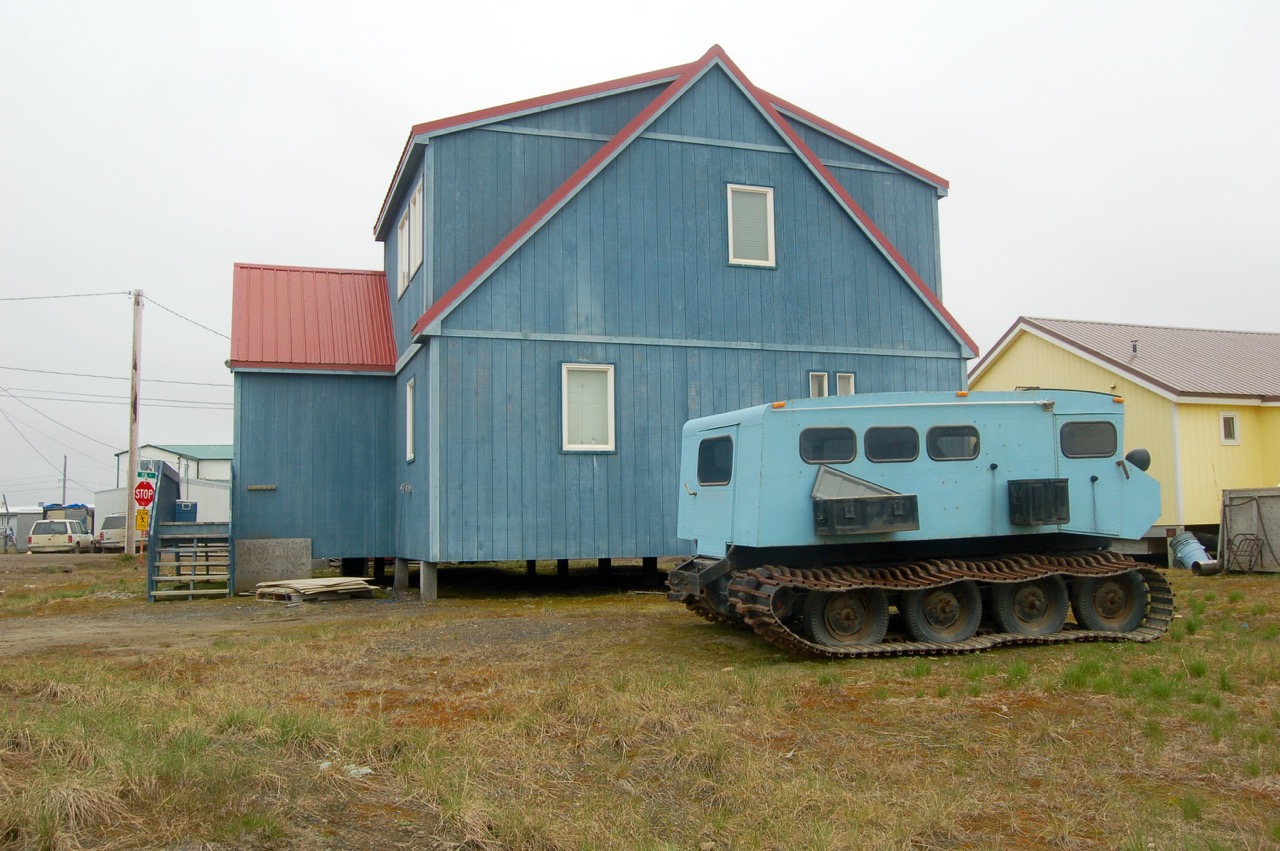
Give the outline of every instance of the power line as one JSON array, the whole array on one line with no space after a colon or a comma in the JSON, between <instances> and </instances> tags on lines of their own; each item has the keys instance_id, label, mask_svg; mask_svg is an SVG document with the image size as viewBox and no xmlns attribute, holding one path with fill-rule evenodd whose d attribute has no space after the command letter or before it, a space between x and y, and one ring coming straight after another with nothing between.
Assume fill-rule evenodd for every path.
<instances>
[{"instance_id":1,"label":"power line","mask_svg":"<svg viewBox=\"0 0 1280 851\"><path fill-rule=\"evenodd\" d=\"M193 320L157 302L148 296L143 295L147 301L181 319L225 339L230 340L229 336Z\"/></svg>"},{"instance_id":2,"label":"power line","mask_svg":"<svg viewBox=\"0 0 1280 851\"><path fill-rule=\"evenodd\" d=\"M78 402L99 399L113 400L121 403L127 403L127 398L112 394L100 394L77 391L65 391L40 388L25 388L9 387L9 391L15 393L55 394L51 396L25 396L20 398ZM200 404L208 404L217 406L230 405L234 403L207 399L174 399L149 397L141 402L145 404L149 401ZM67 398L63 399L58 397L89 397L84 399Z\"/></svg>"},{"instance_id":3,"label":"power line","mask_svg":"<svg viewBox=\"0 0 1280 851\"><path fill-rule=\"evenodd\" d=\"M118 381L130 381L131 379L127 377L80 373L5 366L0 366L0 369L23 372ZM142 378L143 383L148 383L231 388L234 384L215 382L204 382L169 380Z\"/></svg>"},{"instance_id":4,"label":"power line","mask_svg":"<svg viewBox=\"0 0 1280 851\"><path fill-rule=\"evenodd\" d=\"M102 464L100 459L94 457L53 437L33 427L28 423L7 416L11 424L15 422L24 426L30 430L64 448L96 463L104 469L111 469L110 465Z\"/></svg>"},{"instance_id":5,"label":"power line","mask_svg":"<svg viewBox=\"0 0 1280 851\"><path fill-rule=\"evenodd\" d=\"M196 410L229 411L234 410L234 402L217 402L205 400L190 400L168 399L164 400L150 401L140 400L140 406L150 408L167 408ZM76 399L52 396L29 395L25 396L19 396L9 393L10 397L20 401L24 399L80 404L115 405L129 405L129 400L116 397L110 397L102 399ZM170 404L160 404L161 401Z\"/></svg>"},{"instance_id":6,"label":"power line","mask_svg":"<svg viewBox=\"0 0 1280 851\"><path fill-rule=\"evenodd\" d=\"M131 292L125 291L123 292L109 292L55 295L30 296L8 297L0 297L0 301L15 301L50 300L100 297L101 296L113 296L117 295L132 296Z\"/></svg>"},{"instance_id":7,"label":"power line","mask_svg":"<svg viewBox=\"0 0 1280 851\"><path fill-rule=\"evenodd\" d=\"M65 475L65 471L59 469L55 464L45 457L17 427L5 412L0 409L0 414L11 426L14 430L40 458L50 465L54 470L62 475ZM66 480L75 484L79 487L87 491L94 490L66 475Z\"/></svg>"},{"instance_id":8,"label":"power line","mask_svg":"<svg viewBox=\"0 0 1280 851\"><path fill-rule=\"evenodd\" d=\"M87 435L61 423L19 398L10 393L7 389L0 387L0 390L26 407L48 420L63 428L115 452L115 447L109 444Z\"/></svg>"}]
</instances>

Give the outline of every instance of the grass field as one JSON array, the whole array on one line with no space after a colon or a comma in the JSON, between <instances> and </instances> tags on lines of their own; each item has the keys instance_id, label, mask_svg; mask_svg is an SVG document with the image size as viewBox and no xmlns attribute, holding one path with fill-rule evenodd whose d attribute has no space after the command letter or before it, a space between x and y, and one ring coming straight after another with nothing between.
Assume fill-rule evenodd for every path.
<instances>
[{"instance_id":1,"label":"grass field","mask_svg":"<svg viewBox=\"0 0 1280 851\"><path fill-rule=\"evenodd\" d=\"M909 849L1280 849L1280 577L1198 577L1172 572L1180 613L1170 634L1156 643L1018 648L965 657L819 662L785 656L746 633L708 624L623 575L606 587L580 577L527 583L518 573L443 571L439 602L424 605L411 596L286 606L242 599L147 605L140 572L114 556L83 557L32 569L22 556L0 557L0 848L436 848Z\"/></svg>"}]
</instances>

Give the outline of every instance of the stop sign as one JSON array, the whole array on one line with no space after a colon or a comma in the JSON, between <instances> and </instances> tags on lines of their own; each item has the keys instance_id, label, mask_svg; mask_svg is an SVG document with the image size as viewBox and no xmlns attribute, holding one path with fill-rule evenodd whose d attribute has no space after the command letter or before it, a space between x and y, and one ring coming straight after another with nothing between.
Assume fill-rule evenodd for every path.
<instances>
[{"instance_id":1,"label":"stop sign","mask_svg":"<svg viewBox=\"0 0 1280 851\"><path fill-rule=\"evenodd\" d=\"M138 483L134 490L134 494L135 502L141 507L146 508L153 502L155 495L155 487L148 481L143 481Z\"/></svg>"}]
</instances>

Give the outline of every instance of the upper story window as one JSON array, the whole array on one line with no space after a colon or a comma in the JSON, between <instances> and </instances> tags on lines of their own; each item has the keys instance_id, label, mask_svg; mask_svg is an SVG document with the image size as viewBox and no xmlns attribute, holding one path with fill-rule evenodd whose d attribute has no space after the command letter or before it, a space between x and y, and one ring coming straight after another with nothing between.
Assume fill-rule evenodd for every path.
<instances>
[{"instance_id":1,"label":"upper story window","mask_svg":"<svg viewBox=\"0 0 1280 851\"><path fill-rule=\"evenodd\" d=\"M414 428L415 414L415 378L411 377L407 380L405 387L406 394L405 399L406 409L406 461L413 461L415 457L415 432Z\"/></svg>"},{"instance_id":2,"label":"upper story window","mask_svg":"<svg viewBox=\"0 0 1280 851\"><path fill-rule=\"evenodd\" d=\"M975 427L967 425L958 426L936 426L929 429L926 436L926 446L929 457L934 460L944 461L955 460L970 460L978 457L980 446L979 432Z\"/></svg>"},{"instance_id":3,"label":"upper story window","mask_svg":"<svg viewBox=\"0 0 1280 851\"><path fill-rule=\"evenodd\" d=\"M848 396L855 395L855 375L852 373L836 373L836 396Z\"/></svg>"},{"instance_id":4,"label":"upper story window","mask_svg":"<svg viewBox=\"0 0 1280 851\"><path fill-rule=\"evenodd\" d=\"M1079 421L1064 423L1060 431L1061 452L1064 456L1070 458L1100 458L1114 455L1118 447L1118 436L1114 424L1108 421Z\"/></svg>"},{"instance_id":5,"label":"upper story window","mask_svg":"<svg viewBox=\"0 0 1280 851\"><path fill-rule=\"evenodd\" d=\"M615 450L614 391L614 366L605 364L567 364L562 364L562 450L567 451L605 452Z\"/></svg>"},{"instance_id":6,"label":"upper story window","mask_svg":"<svg viewBox=\"0 0 1280 851\"><path fill-rule=\"evenodd\" d=\"M734 265L775 266L773 189L769 188L728 184L728 204L729 263Z\"/></svg>"},{"instance_id":7,"label":"upper story window","mask_svg":"<svg viewBox=\"0 0 1280 851\"><path fill-rule=\"evenodd\" d=\"M864 435L864 452L867 459L874 462L906 462L914 460L918 456L919 442L918 432L913 427L874 427L867 429Z\"/></svg>"},{"instance_id":8,"label":"upper story window","mask_svg":"<svg viewBox=\"0 0 1280 851\"><path fill-rule=\"evenodd\" d=\"M828 396L828 375L824 372L809 372L809 394L810 398L820 398Z\"/></svg>"},{"instance_id":9,"label":"upper story window","mask_svg":"<svg viewBox=\"0 0 1280 851\"><path fill-rule=\"evenodd\" d=\"M410 276L416 273L423 261L422 218L423 194L423 186L419 183L410 199L409 212L409 262Z\"/></svg>"},{"instance_id":10,"label":"upper story window","mask_svg":"<svg viewBox=\"0 0 1280 851\"><path fill-rule=\"evenodd\" d=\"M1220 412L1220 421L1221 427L1220 432L1221 444L1226 445L1240 445L1239 421L1238 414L1234 412Z\"/></svg>"}]
</instances>

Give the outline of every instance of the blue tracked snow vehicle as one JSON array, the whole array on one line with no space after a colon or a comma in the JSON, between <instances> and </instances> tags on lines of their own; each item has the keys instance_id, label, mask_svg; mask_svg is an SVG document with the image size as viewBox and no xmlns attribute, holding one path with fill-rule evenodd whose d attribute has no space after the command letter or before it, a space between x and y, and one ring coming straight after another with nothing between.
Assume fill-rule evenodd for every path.
<instances>
[{"instance_id":1,"label":"blue tracked snow vehicle","mask_svg":"<svg viewBox=\"0 0 1280 851\"><path fill-rule=\"evenodd\" d=\"M1123 403L1118 397L1082 391L1035 390L993 393L892 393L788 401L690 420L682 434L678 535L695 542L697 555L669 574L670 597L714 622L747 625L771 642L792 651L825 656L862 656L965 652L1008 644L1095 640L1153 640L1166 630L1174 608L1170 585L1158 572L1110 549L1111 539L1139 539L1160 515L1159 483L1146 474L1150 454L1135 449L1123 457Z\"/></svg>"}]
</instances>

